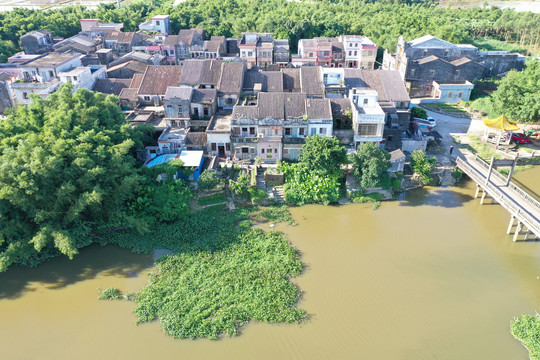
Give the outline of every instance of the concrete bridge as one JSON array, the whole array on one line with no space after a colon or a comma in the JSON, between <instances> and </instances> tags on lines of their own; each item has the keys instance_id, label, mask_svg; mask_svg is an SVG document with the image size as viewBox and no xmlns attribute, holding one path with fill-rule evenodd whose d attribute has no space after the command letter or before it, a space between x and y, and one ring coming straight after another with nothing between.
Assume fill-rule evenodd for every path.
<instances>
[{"instance_id":1,"label":"concrete bridge","mask_svg":"<svg viewBox=\"0 0 540 360\"><path fill-rule=\"evenodd\" d=\"M490 165L477 156L468 155L470 156L461 156L456 159L457 167L477 183L475 198L479 197L479 192L482 191L481 204L484 203L486 196L490 196L495 201L501 205L510 212L511 216L510 223L507 230L507 234L511 234L514 231L513 241L516 241L523 231L525 241L532 235L540 240L540 202L535 199L524 191L518 186L511 182L511 177L515 164L515 160L492 160ZM508 178L493 169L498 166L512 166ZM515 221L517 220L516 228L514 229Z\"/></svg>"}]
</instances>

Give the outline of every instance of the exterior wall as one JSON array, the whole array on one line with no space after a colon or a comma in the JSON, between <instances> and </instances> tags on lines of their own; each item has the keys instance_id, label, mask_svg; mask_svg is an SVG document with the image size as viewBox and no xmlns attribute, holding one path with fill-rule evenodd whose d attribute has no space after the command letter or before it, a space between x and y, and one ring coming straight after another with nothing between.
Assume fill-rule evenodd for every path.
<instances>
[{"instance_id":1,"label":"exterior wall","mask_svg":"<svg viewBox=\"0 0 540 360\"><path fill-rule=\"evenodd\" d=\"M215 133L207 132L207 151L209 155L219 156L219 149L221 148L224 152L225 157L232 157L231 144L231 137L230 133L224 134L226 133Z\"/></svg>"},{"instance_id":2,"label":"exterior wall","mask_svg":"<svg viewBox=\"0 0 540 360\"><path fill-rule=\"evenodd\" d=\"M281 124L276 125L262 125L258 126L257 134L258 138L258 156L264 160L262 161L274 161L282 158L282 144L283 128Z\"/></svg>"},{"instance_id":3,"label":"exterior wall","mask_svg":"<svg viewBox=\"0 0 540 360\"><path fill-rule=\"evenodd\" d=\"M232 109L235 104L237 103L238 99L238 95L234 94L226 94L218 98L218 107L228 109Z\"/></svg>"},{"instance_id":4,"label":"exterior wall","mask_svg":"<svg viewBox=\"0 0 540 360\"><path fill-rule=\"evenodd\" d=\"M61 83L59 79L53 79L52 81L43 83L13 83L12 86L14 94L16 98L16 104L28 104L32 101L29 97L30 94L34 94L38 95L44 99L51 93L55 91L59 87Z\"/></svg>"},{"instance_id":5,"label":"exterior wall","mask_svg":"<svg viewBox=\"0 0 540 360\"><path fill-rule=\"evenodd\" d=\"M204 119L209 118L214 115L216 110L215 105L207 104L195 103L191 103L191 115L194 116L198 115L199 119ZM205 108L208 113L209 114L204 114Z\"/></svg>"},{"instance_id":6,"label":"exterior wall","mask_svg":"<svg viewBox=\"0 0 540 360\"><path fill-rule=\"evenodd\" d=\"M178 99L170 99L168 100L164 100L165 116L169 118L190 118L190 101L186 100Z\"/></svg>"},{"instance_id":7,"label":"exterior wall","mask_svg":"<svg viewBox=\"0 0 540 360\"><path fill-rule=\"evenodd\" d=\"M460 84L439 84L435 82L434 85L434 98L438 98L438 102L449 103L457 103L461 101L468 101L472 90L474 85L470 83Z\"/></svg>"},{"instance_id":8,"label":"exterior wall","mask_svg":"<svg viewBox=\"0 0 540 360\"><path fill-rule=\"evenodd\" d=\"M5 109L9 108L14 106L12 93L10 89L10 81L8 80L0 80L0 115L4 113Z\"/></svg>"},{"instance_id":9,"label":"exterior wall","mask_svg":"<svg viewBox=\"0 0 540 360\"><path fill-rule=\"evenodd\" d=\"M77 57L65 63L59 65L55 67L32 67L30 62L29 66L22 66L21 68L24 77L30 79L35 76L40 76L43 82L48 82L57 77L59 72L65 72L77 67L81 67L82 65L81 59Z\"/></svg>"},{"instance_id":10,"label":"exterior wall","mask_svg":"<svg viewBox=\"0 0 540 360\"><path fill-rule=\"evenodd\" d=\"M333 135L333 121L331 120L318 120L318 121L311 120L309 121L308 130L308 135L310 136L319 135L328 137L332 137Z\"/></svg>"},{"instance_id":11,"label":"exterior wall","mask_svg":"<svg viewBox=\"0 0 540 360\"><path fill-rule=\"evenodd\" d=\"M164 96L157 95L143 94L139 94L138 96L140 104L150 106L158 106L163 104L163 100Z\"/></svg>"},{"instance_id":12,"label":"exterior wall","mask_svg":"<svg viewBox=\"0 0 540 360\"><path fill-rule=\"evenodd\" d=\"M303 144L287 144L283 143L282 157L283 159L292 160L298 160L300 152L301 152Z\"/></svg>"}]
</instances>

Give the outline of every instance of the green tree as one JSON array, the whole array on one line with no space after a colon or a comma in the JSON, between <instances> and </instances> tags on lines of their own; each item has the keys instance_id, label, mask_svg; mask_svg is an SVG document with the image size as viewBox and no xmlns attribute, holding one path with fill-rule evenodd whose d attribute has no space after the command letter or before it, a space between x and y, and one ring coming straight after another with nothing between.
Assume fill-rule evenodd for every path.
<instances>
[{"instance_id":1,"label":"green tree","mask_svg":"<svg viewBox=\"0 0 540 360\"><path fill-rule=\"evenodd\" d=\"M131 153L132 148L141 144L138 134L127 122L117 105L117 98L79 89L73 95L71 86L65 85L45 101L35 96L29 106L20 106L0 122L0 272L15 262L30 263L40 256L60 252L71 258L77 253L77 248L89 244L91 230L110 224L117 224L129 220L121 210L127 200L133 197L142 179L135 167L135 160Z\"/></svg>"},{"instance_id":2,"label":"green tree","mask_svg":"<svg viewBox=\"0 0 540 360\"><path fill-rule=\"evenodd\" d=\"M388 170L391 165L390 160L390 154L384 149L378 147L378 145L373 142L366 142L359 147L357 152L350 155L349 159L353 166L353 173L358 183L364 188L381 186L382 181L388 178Z\"/></svg>"},{"instance_id":3,"label":"green tree","mask_svg":"<svg viewBox=\"0 0 540 360\"><path fill-rule=\"evenodd\" d=\"M426 153L421 150L415 150L411 155L411 166L414 172L416 172L420 177L421 183L425 185L430 183L432 179L431 174L435 167L436 160L437 159L433 157L428 159Z\"/></svg>"},{"instance_id":4,"label":"green tree","mask_svg":"<svg viewBox=\"0 0 540 360\"><path fill-rule=\"evenodd\" d=\"M501 81L497 89L492 95L492 101L494 109L497 113L506 115L509 120L517 122L530 123L535 123L540 122L540 63L536 60L528 61L524 71L520 72L514 70L509 72Z\"/></svg>"},{"instance_id":5,"label":"green tree","mask_svg":"<svg viewBox=\"0 0 540 360\"><path fill-rule=\"evenodd\" d=\"M331 138L318 135L307 138L299 157L299 163L311 172L315 172L326 175L340 173L340 165L347 162L346 149L336 137Z\"/></svg>"},{"instance_id":6,"label":"green tree","mask_svg":"<svg viewBox=\"0 0 540 360\"><path fill-rule=\"evenodd\" d=\"M411 116L414 117L419 118L426 119L428 115L426 110L422 108L418 107L413 107L411 111Z\"/></svg>"},{"instance_id":7,"label":"green tree","mask_svg":"<svg viewBox=\"0 0 540 360\"><path fill-rule=\"evenodd\" d=\"M199 188L204 190L211 189L215 188L218 184L219 180L216 173L206 170L199 176L198 181Z\"/></svg>"}]
</instances>

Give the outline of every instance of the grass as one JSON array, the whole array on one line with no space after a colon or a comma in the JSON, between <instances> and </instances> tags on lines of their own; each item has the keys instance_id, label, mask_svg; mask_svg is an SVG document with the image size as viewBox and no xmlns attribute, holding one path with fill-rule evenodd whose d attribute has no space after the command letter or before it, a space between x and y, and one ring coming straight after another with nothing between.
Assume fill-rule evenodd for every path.
<instances>
[{"instance_id":1,"label":"grass","mask_svg":"<svg viewBox=\"0 0 540 360\"><path fill-rule=\"evenodd\" d=\"M297 253L288 243L282 234L273 231L268 233L251 228L250 216L259 210L255 208L242 208L232 212L225 211L224 206L214 206L194 213L176 222L156 226L150 233L141 235L133 231L112 234L101 241L119 244L140 253L147 253L156 248L172 249L176 254L163 257L156 264L156 269L151 275L150 283L135 296L137 322L148 322L158 318L165 333L176 338L204 338L217 339L224 335L231 336L238 335L241 327L252 320L273 323L296 323L306 318L307 314L296 306L302 292L288 280L302 272L302 266ZM260 211L270 219L287 219L284 207Z\"/></svg>"},{"instance_id":2,"label":"grass","mask_svg":"<svg viewBox=\"0 0 540 360\"><path fill-rule=\"evenodd\" d=\"M469 144L459 144L460 148L465 148L472 152L472 153L477 155L481 158L486 161L490 161L493 156L497 159L503 158L500 154L491 146L480 141L477 136L470 136L469 139L470 139Z\"/></svg>"},{"instance_id":3,"label":"grass","mask_svg":"<svg viewBox=\"0 0 540 360\"><path fill-rule=\"evenodd\" d=\"M288 210L286 205L282 205L280 206L276 206L265 208L258 214L263 217L267 220L271 222L285 222L292 225L294 222Z\"/></svg>"},{"instance_id":4,"label":"grass","mask_svg":"<svg viewBox=\"0 0 540 360\"><path fill-rule=\"evenodd\" d=\"M197 202L198 205L202 206L206 205L222 203L227 201L227 199L223 193L219 193L208 196L199 198Z\"/></svg>"},{"instance_id":5,"label":"grass","mask_svg":"<svg viewBox=\"0 0 540 360\"><path fill-rule=\"evenodd\" d=\"M395 191L400 191L401 189L401 185L403 177L403 175L401 172L397 172L396 175L396 177L392 179L392 190Z\"/></svg>"},{"instance_id":6,"label":"grass","mask_svg":"<svg viewBox=\"0 0 540 360\"><path fill-rule=\"evenodd\" d=\"M520 318L515 318L511 323L511 332L514 337L522 343L529 351L529 357L533 360L540 360L540 317L537 313L536 315L524 315Z\"/></svg>"},{"instance_id":7,"label":"grass","mask_svg":"<svg viewBox=\"0 0 540 360\"><path fill-rule=\"evenodd\" d=\"M498 40L490 38L473 38L471 43L475 46L481 51L485 50L490 51L505 51L516 52L525 55L527 55L528 50L522 47L508 43L508 42Z\"/></svg>"},{"instance_id":8,"label":"grass","mask_svg":"<svg viewBox=\"0 0 540 360\"><path fill-rule=\"evenodd\" d=\"M468 112L461 108L459 105L451 103L432 103L430 104L422 104L422 106L431 110L436 111L452 114L450 115L464 115L462 116L468 115Z\"/></svg>"},{"instance_id":9,"label":"grass","mask_svg":"<svg viewBox=\"0 0 540 360\"><path fill-rule=\"evenodd\" d=\"M379 208L380 206L380 202L382 199L382 194L376 192L368 194L364 194L361 190L356 192L351 193L351 199L353 203L373 203L373 209L375 210Z\"/></svg>"}]
</instances>

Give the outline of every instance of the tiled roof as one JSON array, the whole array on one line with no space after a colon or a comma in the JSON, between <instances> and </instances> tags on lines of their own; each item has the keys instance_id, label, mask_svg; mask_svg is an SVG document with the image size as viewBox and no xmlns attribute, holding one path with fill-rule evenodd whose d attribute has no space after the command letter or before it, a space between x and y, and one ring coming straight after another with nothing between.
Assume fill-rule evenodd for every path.
<instances>
[{"instance_id":1,"label":"tiled roof","mask_svg":"<svg viewBox=\"0 0 540 360\"><path fill-rule=\"evenodd\" d=\"M439 60L444 61L444 60L434 55L430 55L432 56L429 56L422 58L418 60L417 61L418 64L424 64L435 61Z\"/></svg>"},{"instance_id":2,"label":"tiled roof","mask_svg":"<svg viewBox=\"0 0 540 360\"><path fill-rule=\"evenodd\" d=\"M167 100L174 99L172 98L190 101L191 99L192 91L193 91L191 87L181 87L169 86L166 91L164 99Z\"/></svg>"},{"instance_id":3,"label":"tiled roof","mask_svg":"<svg viewBox=\"0 0 540 360\"><path fill-rule=\"evenodd\" d=\"M300 80L300 69L298 68L284 68L281 70L283 74L283 84L284 90L293 90L298 91L301 89Z\"/></svg>"},{"instance_id":4,"label":"tiled roof","mask_svg":"<svg viewBox=\"0 0 540 360\"><path fill-rule=\"evenodd\" d=\"M180 84L193 86L202 84L207 85L217 85L221 74L221 66L223 62L222 60L195 60L186 60L184 63L184 69L180 78Z\"/></svg>"},{"instance_id":5,"label":"tiled roof","mask_svg":"<svg viewBox=\"0 0 540 360\"><path fill-rule=\"evenodd\" d=\"M209 103L214 102L217 96L217 90L215 89L194 89L192 93L191 102L194 103Z\"/></svg>"},{"instance_id":6,"label":"tiled roof","mask_svg":"<svg viewBox=\"0 0 540 360\"><path fill-rule=\"evenodd\" d=\"M260 71L256 69L251 69L246 72L244 78L244 90L253 91L256 84L261 84L262 87L260 91L267 92L283 92L283 74L278 71Z\"/></svg>"},{"instance_id":7,"label":"tiled roof","mask_svg":"<svg viewBox=\"0 0 540 360\"><path fill-rule=\"evenodd\" d=\"M301 67L300 72L301 90L308 95L320 95L324 94L324 86L322 81L320 77L320 71L319 67Z\"/></svg>"},{"instance_id":8,"label":"tiled roof","mask_svg":"<svg viewBox=\"0 0 540 360\"><path fill-rule=\"evenodd\" d=\"M94 86L93 91L100 92L104 94L110 94L119 95L122 89L128 88L131 81L131 79L98 79Z\"/></svg>"},{"instance_id":9,"label":"tiled roof","mask_svg":"<svg viewBox=\"0 0 540 360\"><path fill-rule=\"evenodd\" d=\"M138 89L140 86L142 82L144 75L145 74L134 74L130 84L129 88L133 88Z\"/></svg>"},{"instance_id":10,"label":"tiled roof","mask_svg":"<svg viewBox=\"0 0 540 360\"><path fill-rule=\"evenodd\" d=\"M323 120L332 119L332 113L330 99L326 98L327 99L306 99L306 108L307 116L309 120Z\"/></svg>"},{"instance_id":11,"label":"tiled roof","mask_svg":"<svg viewBox=\"0 0 540 360\"><path fill-rule=\"evenodd\" d=\"M124 99L136 101L138 98L138 89L130 88L126 88L122 89L119 95L120 100L121 99Z\"/></svg>"},{"instance_id":12,"label":"tiled roof","mask_svg":"<svg viewBox=\"0 0 540 360\"><path fill-rule=\"evenodd\" d=\"M391 155L390 161L393 162L400 159L405 158L405 155L401 149L398 149L391 152L390 153L390 157Z\"/></svg>"},{"instance_id":13,"label":"tiled roof","mask_svg":"<svg viewBox=\"0 0 540 360\"><path fill-rule=\"evenodd\" d=\"M180 37L179 35L170 35L166 37L163 44L165 45L163 46L174 46L179 43Z\"/></svg>"},{"instance_id":14,"label":"tiled roof","mask_svg":"<svg viewBox=\"0 0 540 360\"><path fill-rule=\"evenodd\" d=\"M331 110L333 115L343 115L345 111L351 109L351 105L350 100L349 98L332 98L330 99L331 105Z\"/></svg>"},{"instance_id":15,"label":"tiled roof","mask_svg":"<svg viewBox=\"0 0 540 360\"><path fill-rule=\"evenodd\" d=\"M242 79L244 71L244 63L223 63L222 68L220 80L217 88L221 92L229 94L239 94L242 89Z\"/></svg>"},{"instance_id":16,"label":"tiled roof","mask_svg":"<svg viewBox=\"0 0 540 360\"><path fill-rule=\"evenodd\" d=\"M134 32L118 32L114 31L116 32L107 32L105 36L105 41L115 41L119 43L132 43L134 39L134 37L136 33Z\"/></svg>"},{"instance_id":17,"label":"tiled roof","mask_svg":"<svg viewBox=\"0 0 540 360\"><path fill-rule=\"evenodd\" d=\"M470 62L474 62L472 60L466 57L462 57L460 58L449 62L455 66L459 66Z\"/></svg>"},{"instance_id":18,"label":"tiled roof","mask_svg":"<svg viewBox=\"0 0 540 360\"><path fill-rule=\"evenodd\" d=\"M182 73L182 66L157 66L149 65L145 73L142 82L139 88L139 94L144 95L165 95L166 91L169 86L178 86L180 77Z\"/></svg>"},{"instance_id":19,"label":"tiled roof","mask_svg":"<svg viewBox=\"0 0 540 360\"><path fill-rule=\"evenodd\" d=\"M107 73L111 73L116 70L123 69L123 68L131 70L137 73L144 73L148 65L144 63L135 60L132 60L125 62L115 66L110 67L107 69Z\"/></svg>"},{"instance_id":20,"label":"tiled roof","mask_svg":"<svg viewBox=\"0 0 540 360\"><path fill-rule=\"evenodd\" d=\"M202 38L202 35L204 31L203 29L183 29L179 31L179 41L181 41L185 42L188 46L192 46L195 36L196 38L196 33L200 35Z\"/></svg>"}]
</instances>

